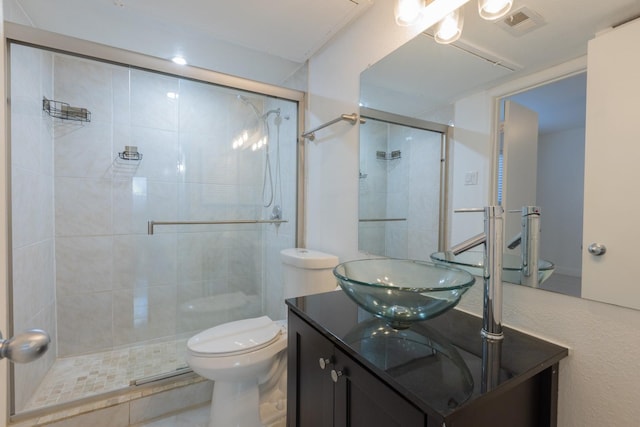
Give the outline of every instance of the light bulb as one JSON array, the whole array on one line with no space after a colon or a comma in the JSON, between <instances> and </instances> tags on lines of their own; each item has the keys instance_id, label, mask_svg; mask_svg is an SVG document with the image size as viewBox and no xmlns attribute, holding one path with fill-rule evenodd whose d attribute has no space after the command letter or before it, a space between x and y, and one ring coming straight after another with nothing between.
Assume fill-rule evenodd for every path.
<instances>
[{"instance_id":1,"label":"light bulb","mask_svg":"<svg viewBox=\"0 0 640 427\"><path fill-rule=\"evenodd\" d=\"M434 35L434 40L439 43L444 44L452 43L460 38L462 32L463 22L463 17L461 9L458 9L445 16L442 20L437 23Z\"/></svg>"},{"instance_id":2,"label":"light bulb","mask_svg":"<svg viewBox=\"0 0 640 427\"><path fill-rule=\"evenodd\" d=\"M418 21L425 6L425 0L395 0L394 12L396 23L401 26L409 26L414 24Z\"/></svg>"},{"instance_id":3,"label":"light bulb","mask_svg":"<svg viewBox=\"0 0 640 427\"><path fill-rule=\"evenodd\" d=\"M488 20L495 20L500 18L508 13L512 6L514 0L478 0L478 6L479 14L483 19Z\"/></svg>"},{"instance_id":4,"label":"light bulb","mask_svg":"<svg viewBox=\"0 0 640 427\"><path fill-rule=\"evenodd\" d=\"M175 56L170 60L175 63L179 65L186 65L187 63L186 59L180 56Z\"/></svg>"}]
</instances>

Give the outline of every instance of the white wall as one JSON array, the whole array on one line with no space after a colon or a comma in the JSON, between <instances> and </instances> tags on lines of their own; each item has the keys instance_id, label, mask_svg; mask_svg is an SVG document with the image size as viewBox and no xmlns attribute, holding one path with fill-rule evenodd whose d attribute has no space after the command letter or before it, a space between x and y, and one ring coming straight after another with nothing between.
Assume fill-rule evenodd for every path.
<instances>
[{"instance_id":1,"label":"white wall","mask_svg":"<svg viewBox=\"0 0 640 427\"><path fill-rule=\"evenodd\" d=\"M453 210L461 208L473 208L485 206L489 198L489 188L491 181L491 147L490 143L491 123L491 100L486 92L481 92L455 102L454 115L453 146L451 152L452 159L451 164L451 206ZM451 221L451 244L455 244L465 240L483 231L484 227L483 217L481 213L453 213ZM478 173L478 185L465 185L465 174L470 173Z\"/></svg>"},{"instance_id":2,"label":"white wall","mask_svg":"<svg viewBox=\"0 0 640 427\"><path fill-rule=\"evenodd\" d=\"M636 338L640 327L640 312L605 304L507 284L504 297L505 323L533 334L570 347L570 356L560 363L559 427L610 426L629 426L640 420L640 406L636 401L640 391L640 372L637 368L637 355L640 350L640 341ZM316 142L308 144L308 167L307 242L309 247L336 254L343 260L357 258L358 128L340 124L324 132ZM359 95L359 73L404 42L409 40L413 33L395 26L392 16L392 1L379 1L353 25L312 58L309 65L309 119L311 127L340 114L357 111ZM479 315L481 311L481 286L475 286L464 299L460 307ZM477 166L482 178L489 170L486 161ZM465 201L486 203L487 199L479 198ZM478 141L485 137L479 132Z\"/></svg>"}]
</instances>

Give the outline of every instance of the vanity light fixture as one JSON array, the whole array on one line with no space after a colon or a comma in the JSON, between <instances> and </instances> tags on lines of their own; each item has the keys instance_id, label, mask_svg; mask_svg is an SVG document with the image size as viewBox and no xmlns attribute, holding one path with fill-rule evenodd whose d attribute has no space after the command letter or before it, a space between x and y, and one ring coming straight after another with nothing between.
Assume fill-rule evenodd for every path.
<instances>
[{"instance_id":1,"label":"vanity light fixture","mask_svg":"<svg viewBox=\"0 0 640 427\"><path fill-rule=\"evenodd\" d=\"M408 26L420 23L426 27L436 25L434 38L439 43L451 43L457 40L461 35L463 23L463 13L461 9L469 0L395 0L394 11L396 23L401 26ZM481 17L486 20L495 21L508 13L513 5L513 0L478 0L478 10Z\"/></svg>"},{"instance_id":2,"label":"vanity light fixture","mask_svg":"<svg viewBox=\"0 0 640 427\"><path fill-rule=\"evenodd\" d=\"M182 65L186 65L187 63L186 59L181 56L175 56L171 59L175 64Z\"/></svg>"},{"instance_id":3,"label":"vanity light fixture","mask_svg":"<svg viewBox=\"0 0 640 427\"><path fill-rule=\"evenodd\" d=\"M400 26L409 26L418 22L425 7L426 0L395 0L394 12L396 23Z\"/></svg>"},{"instance_id":4,"label":"vanity light fixture","mask_svg":"<svg viewBox=\"0 0 640 427\"><path fill-rule=\"evenodd\" d=\"M512 6L514 0L478 0L478 6L479 14L483 19L493 21L498 19L502 17L508 13Z\"/></svg>"},{"instance_id":5,"label":"vanity light fixture","mask_svg":"<svg viewBox=\"0 0 640 427\"><path fill-rule=\"evenodd\" d=\"M463 13L461 8L455 10L446 16L440 21L436 25L434 33L434 40L441 44L449 44L459 39L461 35L463 26Z\"/></svg>"}]
</instances>

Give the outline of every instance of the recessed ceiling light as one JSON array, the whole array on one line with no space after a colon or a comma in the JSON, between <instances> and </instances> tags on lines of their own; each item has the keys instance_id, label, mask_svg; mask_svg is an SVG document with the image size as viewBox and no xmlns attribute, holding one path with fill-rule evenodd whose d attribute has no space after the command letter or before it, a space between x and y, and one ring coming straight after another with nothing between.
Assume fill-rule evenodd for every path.
<instances>
[{"instance_id":1,"label":"recessed ceiling light","mask_svg":"<svg viewBox=\"0 0 640 427\"><path fill-rule=\"evenodd\" d=\"M172 59L173 62L179 65L186 65L187 63L187 62L183 57L179 56L174 56Z\"/></svg>"}]
</instances>

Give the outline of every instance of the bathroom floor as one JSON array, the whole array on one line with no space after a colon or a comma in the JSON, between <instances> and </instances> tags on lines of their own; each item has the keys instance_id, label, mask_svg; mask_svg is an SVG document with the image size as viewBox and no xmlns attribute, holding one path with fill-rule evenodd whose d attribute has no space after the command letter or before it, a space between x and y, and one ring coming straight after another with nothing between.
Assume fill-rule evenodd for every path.
<instances>
[{"instance_id":1,"label":"bathroom floor","mask_svg":"<svg viewBox=\"0 0 640 427\"><path fill-rule=\"evenodd\" d=\"M187 366L183 356L187 338L179 340L142 345L86 355L58 359L54 364L24 409L31 410L67 402L108 392L128 387L131 381L174 371Z\"/></svg>"}]
</instances>

